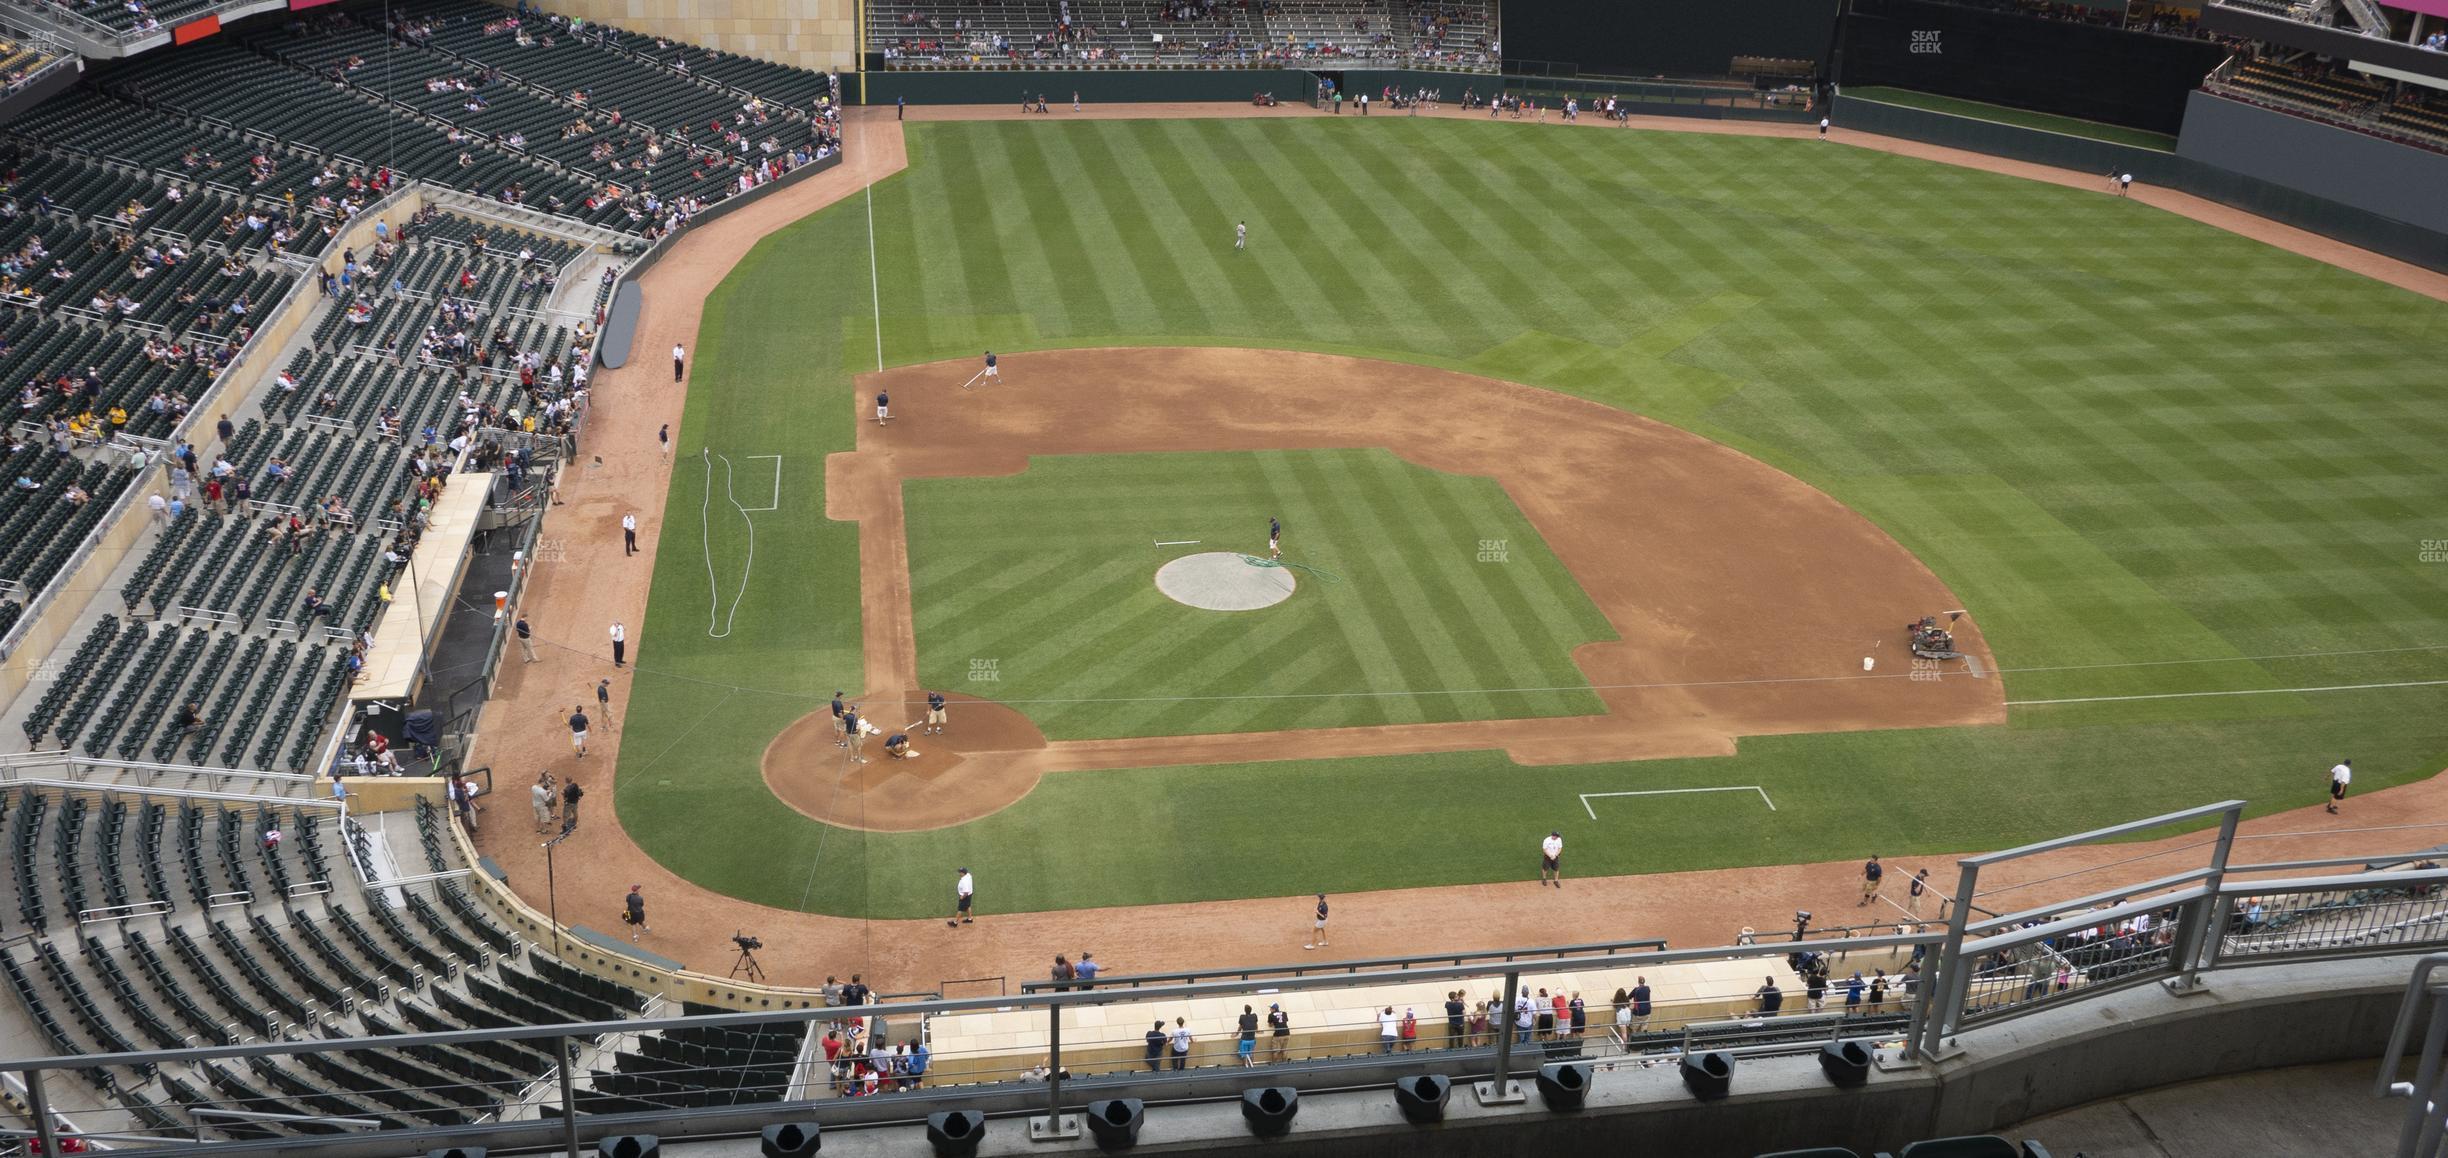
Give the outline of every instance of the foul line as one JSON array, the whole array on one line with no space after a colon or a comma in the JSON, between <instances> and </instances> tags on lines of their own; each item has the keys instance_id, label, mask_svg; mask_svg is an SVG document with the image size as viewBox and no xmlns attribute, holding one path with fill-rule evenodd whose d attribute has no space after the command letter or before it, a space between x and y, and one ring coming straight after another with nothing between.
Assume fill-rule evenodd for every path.
<instances>
[{"instance_id":1,"label":"foul line","mask_svg":"<svg viewBox=\"0 0 2448 1158\"><path fill-rule=\"evenodd\" d=\"M2268 689L2252 689L2207 691L2006 701L2006 706L2032 706L2213 697L2327 692L2439 686L2448 685L2448 679Z\"/></svg>"},{"instance_id":2,"label":"foul line","mask_svg":"<svg viewBox=\"0 0 2448 1158\"><path fill-rule=\"evenodd\" d=\"M727 638L731 633L738 606L744 594L753 566L754 538L754 522L732 493L730 486L736 475L728 456L710 456L710 448L701 448L701 460L705 466L705 488L701 506L701 538L709 580L710 601L708 635L713 638ZM715 617L720 610L719 588L712 561L710 534L711 457L724 457L726 469L726 498L740 513L748 528L748 549L742 576L728 616L724 618L720 632L715 631ZM777 464L777 491L779 469Z\"/></svg>"},{"instance_id":3,"label":"foul line","mask_svg":"<svg viewBox=\"0 0 2448 1158\"><path fill-rule=\"evenodd\" d=\"M1754 791L1758 793L1771 812L1776 812L1776 807L1762 786L1734 786L1588 793L1577 794L1590 818L1593 822L1597 817L1590 801L1595 798L1697 793Z\"/></svg>"},{"instance_id":4,"label":"foul line","mask_svg":"<svg viewBox=\"0 0 2448 1158\"><path fill-rule=\"evenodd\" d=\"M875 181L869 180L866 185L867 199L867 300L875 306L876 369L880 371L884 368L884 283L876 278L875 209ZM867 126L859 125L859 153L864 154L867 150Z\"/></svg>"}]
</instances>

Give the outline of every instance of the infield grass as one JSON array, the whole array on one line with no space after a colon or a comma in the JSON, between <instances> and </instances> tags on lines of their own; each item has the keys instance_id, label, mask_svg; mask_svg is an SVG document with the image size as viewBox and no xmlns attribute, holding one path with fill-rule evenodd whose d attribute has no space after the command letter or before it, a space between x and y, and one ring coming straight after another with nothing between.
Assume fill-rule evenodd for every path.
<instances>
[{"instance_id":1,"label":"infield grass","mask_svg":"<svg viewBox=\"0 0 2448 1158\"><path fill-rule=\"evenodd\" d=\"M2448 565L2425 542L2448 539L2448 380L2436 363L2448 307L2125 200L1818 142L1499 123L1289 115L1281 120L911 124L911 168L873 191L885 358L894 364L1060 345L1222 344L1356 353L1486 373L1638 410L1763 458L1864 512L1934 567L1976 617L2003 666L2009 700L2178 696L2013 708L2006 729L1753 738L1733 758L1523 771L1489 755L1056 776L1004 814L945 832L875 837L807 822L765 792L756 760L780 726L859 677L856 528L823 518L822 455L852 447L849 373L874 366L865 208L855 199L768 238L709 300L621 756L619 814L641 845L674 870L734 896L853 915L920 916L940 906L941 865L972 863L1001 911L1512 878L1540 832L1581 814L1578 785L1768 784L1780 807L1772 819L1723 802L1610 810L1572 847L1581 872L1669 869L1991 847L2237 795L2264 811L2317 801L2327 765L2354 756L2360 791L2432 774L2448 762L2448 688L2283 691L2448 679ZM784 456L783 510L694 520L708 488L689 463L701 447ZM750 518L756 558L731 636L708 635L746 563ZM1235 256L1231 223L1246 219L1253 247ZM1258 672L1244 690L1267 695L1285 682Z\"/></svg>"},{"instance_id":2,"label":"infield grass","mask_svg":"<svg viewBox=\"0 0 2448 1158\"><path fill-rule=\"evenodd\" d=\"M1031 716L1051 739L1101 738L1599 713L1604 707L1592 691L1494 690L1575 688L1587 682L1570 657L1580 643L1617 638L1598 611L1495 482L1431 471L1379 449L1039 457L1018 477L916 479L904 485L921 682L1006 701ZM1221 550L1263 554L1270 515L1286 525L1285 560L1300 565L1293 597L1271 608L1226 614L1175 603L1153 586L1156 568L1182 555ZM1157 540L1197 540L1197 545L1155 547ZM1263 685L1266 698L1238 698Z\"/></svg>"}]
</instances>

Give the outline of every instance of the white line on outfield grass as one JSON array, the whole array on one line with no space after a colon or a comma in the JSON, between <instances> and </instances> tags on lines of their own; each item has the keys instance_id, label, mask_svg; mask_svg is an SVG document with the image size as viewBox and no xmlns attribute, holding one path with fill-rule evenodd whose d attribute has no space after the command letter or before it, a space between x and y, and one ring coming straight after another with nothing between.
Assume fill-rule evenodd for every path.
<instances>
[{"instance_id":1,"label":"white line on outfield grass","mask_svg":"<svg viewBox=\"0 0 2448 1158\"><path fill-rule=\"evenodd\" d=\"M2448 685L2448 679L2284 688L2227 690L2028 700L2009 700L2005 706L2035 706L2215 697L2328 692L2440 686Z\"/></svg>"},{"instance_id":2,"label":"white line on outfield grass","mask_svg":"<svg viewBox=\"0 0 2448 1158\"><path fill-rule=\"evenodd\" d=\"M868 229L870 236L871 286L871 302L874 313L874 327L877 368L880 373L884 368L884 363L881 337L880 282L878 275L875 234L872 203L872 181L866 187L866 208Z\"/></svg>"},{"instance_id":3,"label":"white line on outfield grass","mask_svg":"<svg viewBox=\"0 0 2448 1158\"><path fill-rule=\"evenodd\" d=\"M1721 792L1757 792L1770 811L1775 812L1776 808L1763 787L1754 785L1652 790L1587 793L1577 794L1591 819L1596 820L1597 816L1589 801L1595 798Z\"/></svg>"}]
</instances>

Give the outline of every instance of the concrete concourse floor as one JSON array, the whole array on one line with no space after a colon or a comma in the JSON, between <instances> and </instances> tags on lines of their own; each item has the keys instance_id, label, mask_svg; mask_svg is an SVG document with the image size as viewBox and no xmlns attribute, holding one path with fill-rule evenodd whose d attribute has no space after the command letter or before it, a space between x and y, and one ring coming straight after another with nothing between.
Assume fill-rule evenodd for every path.
<instances>
[{"instance_id":1,"label":"concrete concourse floor","mask_svg":"<svg viewBox=\"0 0 2448 1158\"><path fill-rule=\"evenodd\" d=\"M2028 1120L1996 1132L2012 1140L2038 1140L2056 1158L2331 1158L2393 1155L2408 1101L2373 1096L2376 1060L2282 1068L2143 1091Z\"/></svg>"}]
</instances>

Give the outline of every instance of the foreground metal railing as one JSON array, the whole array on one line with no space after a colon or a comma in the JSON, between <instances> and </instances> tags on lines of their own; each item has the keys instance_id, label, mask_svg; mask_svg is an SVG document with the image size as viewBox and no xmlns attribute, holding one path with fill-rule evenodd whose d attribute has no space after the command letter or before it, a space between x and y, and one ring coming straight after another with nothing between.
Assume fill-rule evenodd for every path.
<instances>
[{"instance_id":1,"label":"foreground metal railing","mask_svg":"<svg viewBox=\"0 0 2448 1158\"><path fill-rule=\"evenodd\" d=\"M257 1010L218 1043L177 1050L8 1061L50 1153L67 1114L91 1136L226 1149L214 1134L265 1152L303 1145L334 1158L467 1144L577 1151L582 1115L589 1135L668 1127L698 1136L752 1131L782 1112L840 1125L904 1122L955 1104L1029 1115L1034 1138L1076 1134L1083 1089L1188 1099L1210 1097L1220 1074L1260 1065L1270 1081L1319 1087L1382 1084L1393 1066L1473 1078L1483 1103L1522 1100L1521 1075L1557 1056L1596 1057L1602 1066L1662 1064L1703 1049L1750 1056L1813 1051L1836 1038L1885 1043L1880 1064L1909 1067L1959 1050L1958 1032L2157 981L2179 995L2213 988L2220 968L2448 948L2448 872L2415 851L2251 865L2232 861L2242 803L2231 801L1964 860L1961 898L1947 927L1834 941L1793 940L1697 948L1554 946L1445 960L1383 959L1333 971L1101 977L1096 988L824 1008L814 993L754 988L782 1008L694 1017L659 1016L655 1003L624 999L645 1016L605 1021L551 1021L557 987L585 981L544 952L492 952L482 931L446 932L411 974L340 1004ZM265 939L324 936L405 905L425 922L472 904L446 873L252 906L245 917ZM147 912L109 923L129 944L90 950L151 958L164 938L200 974L210 969L192 918ZM2009 862L2206 821L2219 825L2212 838L2113 860L2062 858L2006 876ZM1636 1010L1609 997L1648 973L1735 961L1746 967ZM721 985L721 980L627 956L620 938L591 935L571 948L617 975ZM771 1041L768 1083L741 1093L743 1068L673 1040ZM1876 980L1803 995L1778 986L1840 948ZM1285 1037L1266 1031L1242 1054L1228 1018L1278 1005L1301 1011ZM0 945L14 972L50 968L77 944L34 940ZM285 1134L386 1117L381 1136ZM458 1029L491 1005L536 1022ZM2178 855L2190 866L2152 876L2133 865ZM402 1020L422 1032L347 1036ZM139 941L130 929L156 919L165 931ZM1175 1043L1195 1015L1205 1040ZM227 1112L180 1119L170 1104ZM2448 1014L2439 1015L2431 1045L2448 1039ZM619 984L586 980L599 1001Z\"/></svg>"}]
</instances>

